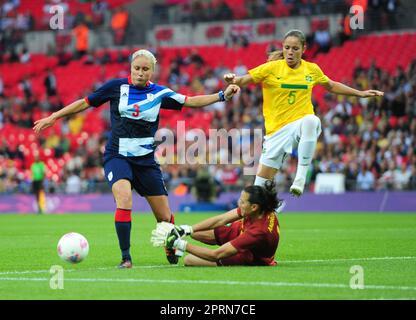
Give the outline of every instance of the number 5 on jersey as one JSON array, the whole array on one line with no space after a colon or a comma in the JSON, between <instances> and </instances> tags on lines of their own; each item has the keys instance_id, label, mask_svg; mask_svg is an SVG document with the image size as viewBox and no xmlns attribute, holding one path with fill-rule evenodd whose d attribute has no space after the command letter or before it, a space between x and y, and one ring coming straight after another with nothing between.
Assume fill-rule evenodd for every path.
<instances>
[{"instance_id":1,"label":"number 5 on jersey","mask_svg":"<svg viewBox=\"0 0 416 320\"><path fill-rule=\"evenodd\" d=\"M288 101L289 105L291 105L295 103L296 99L296 91L290 91L288 97Z\"/></svg>"}]
</instances>

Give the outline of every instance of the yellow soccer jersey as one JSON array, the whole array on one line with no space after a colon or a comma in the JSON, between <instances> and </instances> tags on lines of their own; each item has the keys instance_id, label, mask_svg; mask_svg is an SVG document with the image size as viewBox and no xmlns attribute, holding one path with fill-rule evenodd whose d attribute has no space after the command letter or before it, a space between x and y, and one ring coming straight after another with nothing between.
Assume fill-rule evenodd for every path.
<instances>
[{"instance_id":1,"label":"yellow soccer jersey","mask_svg":"<svg viewBox=\"0 0 416 320\"><path fill-rule=\"evenodd\" d=\"M311 101L312 89L315 84L324 84L329 82L329 78L324 74L317 64L308 62L302 59L301 64L297 69L293 69L288 66L285 60L280 60L268 62L250 70L249 73L252 77L255 83L261 82L263 87L263 112L266 131L266 135L272 134L284 126L309 114L314 114L312 102Z\"/></svg>"}]
</instances>

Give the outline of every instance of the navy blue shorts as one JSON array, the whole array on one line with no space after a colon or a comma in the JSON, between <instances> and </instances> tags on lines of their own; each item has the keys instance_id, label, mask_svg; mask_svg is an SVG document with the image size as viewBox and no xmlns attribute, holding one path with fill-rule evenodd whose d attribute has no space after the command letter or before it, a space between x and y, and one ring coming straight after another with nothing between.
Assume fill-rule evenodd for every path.
<instances>
[{"instance_id":1,"label":"navy blue shorts","mask_svg":"<svg viewBox=\"0 0 416 320\"><path fill-rule=\"evenodd\" d=\"M128 158L121 158L115 157L105 162L104 165L105 176L111 189L114 183L121 179L126 179L130 181L134 189L142 196L149 196L168 195L162 176L159 164L153 159L153 161L146 161L145 163L139 164L129 160Z\"/></svg>"}]
</instances>

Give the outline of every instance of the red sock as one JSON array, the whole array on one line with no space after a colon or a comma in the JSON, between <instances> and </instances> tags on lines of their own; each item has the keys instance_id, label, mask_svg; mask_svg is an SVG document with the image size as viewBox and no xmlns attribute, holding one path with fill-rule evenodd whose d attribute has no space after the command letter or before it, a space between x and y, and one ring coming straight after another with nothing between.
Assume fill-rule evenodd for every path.
<instances>
[{"instance_id":1,"label":"red sock","mask_svg":"<svg viewBox=\"0 0 416 320\"><path fill-rule=\"evenodd\" d=\"M170 223L174 224L175 223L174 220L174 216L175 215L171 214Z\"/></svg>"},{"instance_id":2,"label":"red sock","mask_svg":"<svg viewBox=\"0 0 416 320\"><path fill-rule=\"evenodd\" d=\"M118 236L119 244L123 260L126 259L131 260L130 251L130 245L131 223L131 209L121 209L117 208L115 214L115 225L117 236Z\"/></svg>"},{"instance_id":3,"label":"red sock","mask_svg":"<svg viewBox=\"0 0 416 320\"><path fill-rule=\"evenodd\" d=\"M131 222L131 209L123 209L117 208L115 214L115 222Z\"/></svg>"}]
</instances>

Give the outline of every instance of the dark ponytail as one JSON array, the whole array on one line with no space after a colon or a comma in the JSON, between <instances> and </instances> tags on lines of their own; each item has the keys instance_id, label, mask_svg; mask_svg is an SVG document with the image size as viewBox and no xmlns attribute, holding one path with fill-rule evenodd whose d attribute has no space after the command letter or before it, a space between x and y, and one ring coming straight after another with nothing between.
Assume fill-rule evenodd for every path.
<instances>
[{"instance_id":1,"label":"dark ponytail","mask_svg":"<svg viewBox=\"0 0 416 320\"><path fill-rule=\"evenodd\" d=\"M272 180L266 180L264 187L259 186L255 185L244 188L244 191L250 195L248 201L252 204L259 204L261 213L266 213L274 211L278 206L280 200L277 197L277 192L275 186L275 182Z\"/></svg>"}]
</instances>

